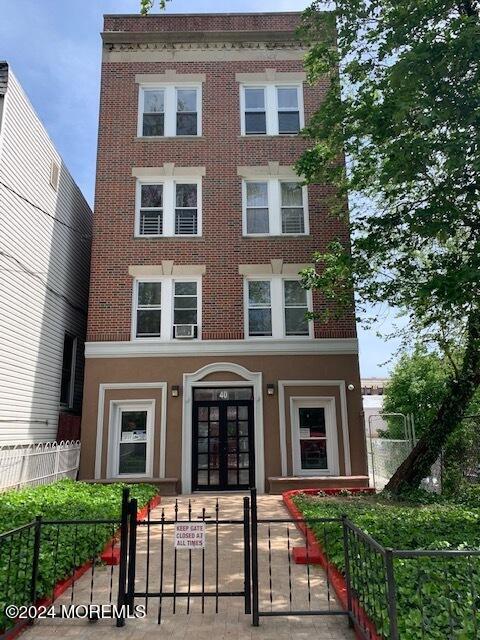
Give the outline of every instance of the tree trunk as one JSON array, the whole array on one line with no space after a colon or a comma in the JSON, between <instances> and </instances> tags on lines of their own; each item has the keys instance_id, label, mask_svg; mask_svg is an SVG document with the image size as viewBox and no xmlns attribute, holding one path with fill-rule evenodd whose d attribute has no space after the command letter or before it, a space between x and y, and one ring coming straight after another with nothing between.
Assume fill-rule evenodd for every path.
<instances>
[{"instance_id":1,"label":"tree trunk","mask_svg":"<svg viewBox=\"0 0 480 640\"><path fill-rule=\"evenodd\" d=\"M468 323L467 342L462 365L458 376L451 380L448 385L446 395L435 417L409 455L399 467L386 486L384 490L397 494L409 489L418 488L423 478L429 475L432 466L438 458L449 436L461 421L477 389L480 385L480 310L474 310L470 315Z\"/></svg>"}]
</instances>

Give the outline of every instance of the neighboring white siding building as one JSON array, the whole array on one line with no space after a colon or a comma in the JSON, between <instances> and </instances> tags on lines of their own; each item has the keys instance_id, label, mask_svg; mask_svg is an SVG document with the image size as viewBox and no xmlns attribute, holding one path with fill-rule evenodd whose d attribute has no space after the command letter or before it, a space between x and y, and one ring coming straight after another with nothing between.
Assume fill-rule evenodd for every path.
<instances>
[{"instance_id":1,"label":"neighboring white siding building","mask_svg":"<svg viewBox=\"0 0 480 640\"><path fill-rule=\"evenodd\" d=\"M61 159L20 85L7 64L0 62L0 443L38 442L56 439L59 411L80 412L83 382L83 356L87 312L92 212Z\"/></svg>"}]
</instances>

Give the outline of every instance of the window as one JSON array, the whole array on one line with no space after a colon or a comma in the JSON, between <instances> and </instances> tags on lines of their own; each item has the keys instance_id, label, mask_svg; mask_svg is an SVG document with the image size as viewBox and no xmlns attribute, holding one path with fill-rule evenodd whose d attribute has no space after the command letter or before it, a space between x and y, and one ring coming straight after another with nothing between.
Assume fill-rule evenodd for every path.
<instances>
[{"instance_id":1,"label":"window","mask_svg":"<svg viewBox=\"0 0 480 640\"><path fill-rule=\"evenodd\" d=\"M284 280L284 302L285 324L285 336L309 336L309 322L306 316L308 311L307 292L301 285L300 281L296 280Z\"/></svg>"},{"instance_id":2,"label":"window","mask_svg":"<svg viewBox=\"0 0 480 640\"><path fill-rule=\"evenodd\" d=\"M307 187L296 181L283 181L276 178L269 178L261 181L256 181L245 180L244 185L243 195L244 203L244 235L302 235L309 234L306 203L307 197Z\"/></svg>"},{"instance_id":3,"label":"window","mask_svg":"<svg viewBox=\"0 0 480 640\"><path fill-rule=\"evenodd\" d=\"M177 278L167 277L137 279L134 284L132 323L132 336L137 339L183 340L199 338L200 333L200 318L201 278Z\"/></svg>"},{"instance_id":4,"label":"window","mask_svg":"<svg viewBox=\"0 0 480 640\"><path fill-rule=\"evenodd\" d=\"M326 475L338 473L338 450L335 408L335 401L333 397L297 397L291 399L292 439L293 468L296 475Z\"/></svg>"},{"instance_id":5,"label":"window","mask_svg":"<svg viewBox=\"0 0 480 640\"><path fill-rule=\"evenodd\" d=\"M60 393L60 404L64 405L69 408L73 407L74 394L75 376L76 360L77 338L69 334L65 334L63 347L62 370Z\"/></svg>"},{"instance_id":6,"label":"window","mask_svg":"<svg viewBox=\"0 0 480 640\"><path fill-rule=\"evenodd\" d=\"M197 235L197 184L176 184L175 235Z\"/></svg>"},{"instance_id":7,"label":"window","mask_svg":"<svg viewBox=\"0 0 480 640\"><path fill-rule=\"evenodd\" d=\"M109 457L107 475L111 477L126 476L150 476L152 472L153 442L153 421L155 401L139 401L133 400L127 403L121 403L114 401L110 404L111 412Z\"/></svg>"},{"instance_id":8,"label":"window","mask_svg":"<svg viewBox=\"0 0 480 640\"><path fill-rule=\"evenodd\" d=\"M304 125L303 110L303 98L302 85L287 85L265 84L267 85L241 86L242 135L296 135Z\"/></svg>"},{"instance_id":9,"label":"window","mask_svg":"<svg viewBox=\"0 0 480 640\"><path fill-rule=\"evenodd\" d=\"M190 88L186 89L177 89L177 103L176 126L176 132L177 136L186 135L197 135L197 90L194 88Z\"/></svg>"},{"instance_id":10,"label":"window","mask_svg":"<svg viewBox=\"0 0 480 640\"><path fill-rule=\"evenodd\" d=\"M288 337L313 337L313 322L306 317L306 313L311 311L311 292L303 289L299 279L287 278L279 276L268 278L248 278L245 283L245 335L253 338L258 337L272 337L278 339Z\"/></svg>"},{"instance_id":11,"label":"window","mask_svg":"<svg viewBox=\"0 0 480 640\"><path fill-rule=\"evenodd\" d=\"M136 222L136 236L142 237L183 236L194 236L201 235L200 205L201 201L201 180L197 179L176 181L172 178L162 178L158 180L138 181L137 185Z\"/></svg>"},{"instance_id":12,"label":"window","mask_svg":"<svg viewBox=\"0 0 480 640\"><path fill-rule=\"evenodd\" d=\"M277 87L278 122L279 134L297 134L300 130L300 125L299 102L298 96L299 92L297 87Z\"/></svg>"},{"instance_id":13,"label":"window","mask_svg":"<svg viewBox=\"0 0 480 640\"><path fill-rule=\"evenodd\" d=\"M269 234L268 184L266 182L246 182L246 225L248 234Z\"/></svg>"},{"instance_id":14,"label":"window","mask_svg":"<svg viewBox=\"0 0 480 640\"><path fill-rule=\"evenodd\" d=\"M248 282L248 323L250 336L272 336L272 313L271 296L270 281L253 280Z\"/></svg>"},{"instance_id":15,"label":"window","mask_svg":"<svg viewBox=\"0 0 480 640\"><path fill-rule=\"evenodd\" d=\"M138 286L136 331L136 337L160 337L161 333L161 282L139 282Z\"/></svg>"},{"instance_id":16,"label":"window","mask_svg":"<svg viewBox=\"0 0 480 640\"><path fill-rule=\"evenodd\" d=\"M328 469L326 428L325 419L325 409L322 407L298 407L300 456L302 469Z\"/></svg>"},{"instance_id":17,"label":"window","mask_svg":"<svg viewBox=\"0 0 480 640\"><path fill-rule=\"evenodd\" d=\"M287 234L303 234L305 230L302 186L297 182L280 182L281 192L281 217L282 233Z\"/></svg>"},{"instance_id":18,"label":"window","mask_svg":"<svg viewBox=\"0 0 480 640\"><path fill-rule=\"evenodd\" d=\"M251 88L245 87L245 134L266 134L266 121L265 98L265 87Z\"/></svg>"},{"instance_id":19,"label":"window","mask_svg":"<svg viewBox=\"0 0 480 640\"><path fill-rule=\"evenodd\" d=\"M60 171L60 167L59 167L58 163L53 160L51 161L50 174L50 184L55 191L58 191Z\"/></svg>"},{"instance_id":20,"label":"window","mask_svg":"<svg viewBox=\"0 0 480 640\"><path fill-rule=\"evenodd\" d=\"M145 90L143 97L143 117L142 136L164 136L165 114L165 90Z\"/></svg>"},{"instance_id":21,"label":"window","mask_svg":"<svg viewBox=\"0 0 480 640\"><path fill-rule=\"evenodd\" d=\"M200 119L201 103L201 87L165 85L166 86L141 86L139 92L139 111L138 136L151 137L194 136L201 136L201 123Z\"/></svg>"},{"instance_id":22,"label":"window","mask_svg":"<svg viewBox=\"0 0 480 640\"><path fill-rule=\"evenodd\" d=\"M197 331L198 327L197 320L197 282L180 282L174 283L174 338L197 337Z\"/></svg>"},{"instance_id":23,"label":"window","mask_svg":"<svg viewBox=\"0 0 480 640\"><path fill-rule=\"evenodd\" d=\"M141 184L140 235L162 235L163 231L163 184Z\"/></svg>"}]
</instances>

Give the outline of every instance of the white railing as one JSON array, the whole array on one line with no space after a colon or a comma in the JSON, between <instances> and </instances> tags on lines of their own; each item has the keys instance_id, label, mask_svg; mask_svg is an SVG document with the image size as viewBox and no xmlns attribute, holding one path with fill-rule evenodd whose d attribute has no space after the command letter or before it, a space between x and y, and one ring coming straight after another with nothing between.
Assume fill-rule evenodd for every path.
<instances>
[{"instance_id":1,"label":"white railing","mask_svg":"<svg viewBox=\"0 0 480 640\"><path fill-rule=\"evenodd\" d=\"M0 445L0 491L50 483L56 480L67 477L75 479L77 474L80 455L80 441L63 441L59 443L53 442L25 445Z\"/></svg>"}]
</instances>

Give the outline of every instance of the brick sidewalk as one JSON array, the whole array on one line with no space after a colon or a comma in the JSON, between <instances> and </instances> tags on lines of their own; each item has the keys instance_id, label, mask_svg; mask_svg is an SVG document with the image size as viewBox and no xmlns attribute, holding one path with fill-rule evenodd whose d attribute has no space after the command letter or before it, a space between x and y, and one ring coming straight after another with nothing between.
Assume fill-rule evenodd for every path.
<instances>
[{"instance_id":1,"label":"brick sidewalk","mask_svg":"<svg viewBox=\"0 0 480 640\"><path fill-rule=\"evenodd\" d=\"M116 628L111 620L104 620L93 623L83 620L40 620L21 636L26 640L45 640L55 637L112 640L149 640L153 637L166 637L176 640L191 638L195 640L288 640L314 637L318 640L353 640L354 636L343 616L261 618L259 628L251 627L251 616L244 614L242 598L219 598L217 615L215 611L215 598L205 598L203 615L201 611L201 598L190 598L190 611L187 615L187 598L177 598L175 615L171 598L164 598L162 605L162 624L157 626L158 599L150 598L146 618L127 621L124 628ZM270 553L268 541L268 524L259 524L259 590L260 608L264 610L282 610L293 609L338 609L333 594L329 592L325 575L319 567L310 567L309 575L306 567L289 563L287 536L291 546L304 544L302 537L293 525L275 524L270 526ZM243 530L241 525L219 525L219 584L221 589L235 591L243 589ZM107 567L95 568L93 603L108 603L110 583L114 584L113 601L116 597L117 567L113 572ZM160 526L152 526L150 536L150 560L148 570L149 590L158 590L160 577ZM211 524L207 529L205 557L205 590L215 590L215 527ZM147 575L147 527L138 527L137 575L136 590L145 591ZM259 519L289 517L278 496L260 496L258 500ZM165 527L163 589L170 589L173 585L173 527ZM220 518L231 519L242 518L242 496L220 494ZM205 506L207 517L215 518L215 495L196 494L191 497L193 519L197 519ZM177 555L177 590L188 590L188 551L181 550ZM74 586L74 603L87 604L90 598L91 572L89 571ZM192 551L191 590L201 590L201 551ZM164 498L161 507L151 512L152 519L159 518L164 507L166 519L173 518L174 498ZM179 502L179 519L187 519L188 498L180 497ZM69 604L72 596L69 590L55 604ZM145 600L137 599L135 604L145 604ZM310 581L310 605L308 598L308 585Z\"/></svg>"}]
</instances>

